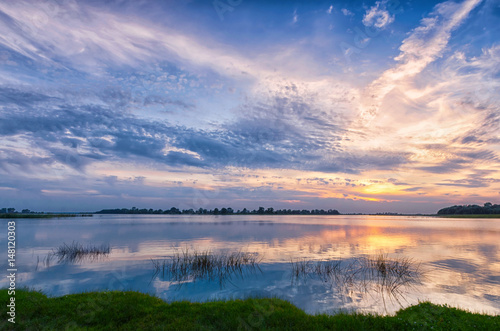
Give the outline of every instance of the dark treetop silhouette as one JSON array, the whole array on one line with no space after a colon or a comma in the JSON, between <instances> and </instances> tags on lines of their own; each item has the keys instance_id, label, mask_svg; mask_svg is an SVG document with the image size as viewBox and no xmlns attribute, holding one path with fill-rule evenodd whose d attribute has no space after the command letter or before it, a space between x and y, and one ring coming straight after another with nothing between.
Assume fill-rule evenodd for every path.
<instances>
[{"instance_id":1,"label":"dark treetop silhouette","mask_svg":"<svg viewBox=\"0 0 500 331\"><path fill-rule=\"evenodd\" d=\"M233 208L207 209L200 208L196 210L188 209L181 210L174 207L164 210L160 209L156 210L150 209L137 209L135 206L130 209L125 208L119 209L106 209L96 212L96 214L186 214L209 215L233 215L238 214L245 215L249 214L266 215L341 215L336 209L329 209L325 211L324 209L305 210L298 210L284 209L276 210L272 207L265 209L263 206L251 211L244 208L241 210L234 211Z\"/></svg>"}]
</instances>

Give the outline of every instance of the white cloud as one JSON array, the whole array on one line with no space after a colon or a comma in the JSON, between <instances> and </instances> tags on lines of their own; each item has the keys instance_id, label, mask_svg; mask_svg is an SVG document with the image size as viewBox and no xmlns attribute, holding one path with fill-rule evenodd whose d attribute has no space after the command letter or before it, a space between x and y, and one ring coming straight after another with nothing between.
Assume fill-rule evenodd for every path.
<instances>
[{"instance_id":1,"label":"white cloud","mask_svg":"<svg viewBox=\"0 0 500 331\"><path fill-rule=\"evenodd\" d=\"M451 48L450 41L455 30L461 25L465 24L468 17L481 0L471 0L458 3L449 1L438 5L402 43L396 66L387 70L367 87L363 93L359 125L351 125L351 130L357 129L365 134L367 147L392 148L412 154L411 163L407 165L406 174L424 169L438 173L442 171L457 172L449 177L455 180L462 180L466 173L478 169L495 173L498 169L498 147L500 128L498 124L500 120L499 98L500 80L497 73L500 63L500 45L494 45L483 49L482 55L466 56L467 47L455 49ZM443 180L437 174L435 179L427 179L431 182ZM437 65L429 66L435 61L442 58Z\"/></svg>"},{"instance_id":2,"label":"white cloud","mask_svg":"<svg viewBox=\"0 0 500 331\"><path fill-rule=\"evenodd\" d=\"M345 8L342 8L341 11L342 12L344 16L354 16L354 13L349 10Z\"/></svg>"},{"instance_id":3,"label":"white cloud","mask_svg":"<svg viewBox=\"0 0 500 331\"><path fill-rule=\"evenodd\" d=\"M451 35L452 31L462 24L469 14L482 0L469 0L459 4L449 1L437 5L432 13L421 21L421 25L412 31L408 38L404 40L400 48L400 54L394 59L399 62L395 67L387 70L377 79L371 83L366 92L366 102L361 115L362 120L367 126L376 115L386 95L398 86L404 85L406 81L420 73L428 65L440 57L446 48Z\"/></svg>"},{"instance_id":4,"label":"white cloud","mask_svg":"<svg viewBox=\"0 0 500 331\"><path fill-rule=\"evenodd\" d=\"M188 64L193 68L207 68L227 77L236 77L247 79L269 74L256 63L240 55L224 45L220 45L162 26L158 26L139 19L131 20L127 17L107 12L82 4L74 4L59 8L49 17L34 25L33 17L47 16L43 3L3 2L0 6L0 11L4 12L12 20L0 20L0 44L38 62L54 67L62 67L61 63L98 75L103 74L108 67L130 66L139 67L145 63L152 63L165 60L184 65ZM53 61L54 57L60 60L57 62Z\"/></svg>"},{"instance_id":5,"label":"white cloud","mask_svg":"<svg viewBox=\"0 0 500 331\"><path fill-rule=\"evenodd\" d=\"M0 10L11 18L11 23L7 20L0 20L0 44L30 58L34 61L53 67L60 66L62 62L67 66L96 75L105 75L108 68L128 66L137 68L163 61L169 61L195 73L202 71L215 72L223 77L238 81L252 84L271 77L294 77L298 79L312 76L313 71L320 72L320 64L316 65L307 52L303 52L300 44L288 45L274 48L271 52L263 52L251 55L241 53L230 45L218 42L209 35L192 35L180 29L172 28L137 17L131 18L122 14L110 12L80 3L60 8L50 18L35 26L31 24L31 18L43 15L44 11L41 3L13 2L0 2ZM301 19L295 9L292 19L295 24ZM51 59L58 59L57 63Z\"/></svg>"},{"instance_id":6,"label":"white cloud","mask_svg":"<svg viewBox=\"0 0 500 331\"><path fill-rule=\"evenodd\" d=\"M385 7L386 1L377 1L376 4L369 9L364 16L362 23L366 26L371 27L373 26L380 29L383 29L389 25L394 22L395 16L390 14Z\"/></svg>"},{"instance_id":7,"label":"white cloud","mask_svg":"<svg viewBox=\"0 0 500 331\"><path fill-rule=\"evenodd\" d=\"M328 14L331 14L333 9L333 5L331 5L327 11Z\"/></svg>"},{"instance_id":8,"label":"white cloud","mask_svg":"<svg viewBox=\"0 0 500 331\"><path fill-rule=\"evenodd\" d=\"M292 24L294 24L298 22L298 17L297 10L294 10Z\"/></svg>"},{"instance_id":9,"label":"white cloud","mask_svg":"<svg viewBox=\"0 0 500 331\"><path fill-rule=\"evenodd\" d=\"M196 73L215 72L240 86L244 86L246 92L256 98L265 93L277 93L276 89L280 86L302 86L313 94L322 95L315 100L330 100L331 96L351 90L351 86L333 77L326 78L320 74L323 70L300 45L283 45L274 49L270 52L263 52L256 56L250 56L239 52L229 45L199 35L193 36L181 30L155 24L137 17L132 20L128 17L83 4L61 7L55 14L32 29L23 29L24 25L29 25L30 18L40 16L44 11L40 3L12 2L0 2L0 9L16 23L3 25L0 19L0 44L26 55L36 62L55 67L63 63L71 69L74 68L105 79L109 68L143 68L161 61L173 62L188 72ZM324 105L320 108L334 109L339 103ZM347 117L351 114L344 102L341 102ZM294 22L300 20L296 10L293 13ZM301 90L299 94L308 94Z\"/></svg>"}]
</instances>

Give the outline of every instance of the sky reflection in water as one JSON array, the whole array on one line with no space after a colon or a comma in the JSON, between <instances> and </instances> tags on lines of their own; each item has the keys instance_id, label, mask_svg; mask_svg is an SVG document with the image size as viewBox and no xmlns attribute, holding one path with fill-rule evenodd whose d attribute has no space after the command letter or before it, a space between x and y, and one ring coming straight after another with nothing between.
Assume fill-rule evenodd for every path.
<instances>
[{"instance_id":1,"label":"sky reflection in water","mask_svg":"<svg viewBox=\"0 0 500 331\"><path fill-rule=\"evenodd\" d=\"M166 300L182 300L203 301L221 298L239 298L251 296L277 296L288 300L310 313L321 312L334 312L341 309L391 313L405 306L424 300L495 314L500 314L500 221L490 219L439 219L424 217L344 216L210 216L96 215L92 218L17 220L17 243L18 285L42 290L49 295L60 295L85 291L110 289L133 290L154 294ZM362 257L373 257L385 253L389 259L411 258L425 273L421 281L401 288L402 294L396 299L379 290L362 291L359 286L352 286L346 291L336 284L311 274L293 281L291 261L312 261L341 260L345 265ZM231 275L228 282L222 287L216 280L185 279L181 285L155 272L152 260L168 259L179 249L225 253L239 251L259 254L259 270L249 270ZM52 261L48 266L44 260L48 254L64 243L69 244L73 242L89 245L109 245L112 251L104 257L63 263ZM0 286L6 287L6 280L0 280Z\"/></svg>"}]
</instances>

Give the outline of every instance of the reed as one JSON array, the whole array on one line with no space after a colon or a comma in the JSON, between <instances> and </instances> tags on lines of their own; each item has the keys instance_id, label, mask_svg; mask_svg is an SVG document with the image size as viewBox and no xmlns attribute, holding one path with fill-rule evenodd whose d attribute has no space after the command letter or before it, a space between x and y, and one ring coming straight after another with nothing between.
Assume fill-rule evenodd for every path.
<instances>
[{"instance_id":1,"label":"reed","mask_svg":"<svg viewBox=\"0 0 500 331\"><path fill-rule=\"evenodd\" d=\"M85 260L95 261L99 259L107 256L110 252L110 248L109 244L103 244L99 246L94 245L90 245L85 246L77 242L73 242L69 245L64 243L50 253L48 254L58 258L58 263L76 263L81 262ZM47 259L50 260L49 256Z\"/></svg>"},{"instance_id":2,"label":"reed","mask_svg":"<svg viewBox=\"0 0 500 331\"><path fill-rule=\"evenodd\" d=\"M246 272L252 272L260 269L258 264L261 260L257 253L248 253L240 251L234 252L221 252L215 253L209 250L205 251L190 251L187 248L175 253L171 258L162 260L152 260L154 271L152 279L161 274L161 278L169 280L181 285L186 282L199 280L218 281L221 287L234 276L238 276L242 277Z\"/></svg>"}]
</instances>

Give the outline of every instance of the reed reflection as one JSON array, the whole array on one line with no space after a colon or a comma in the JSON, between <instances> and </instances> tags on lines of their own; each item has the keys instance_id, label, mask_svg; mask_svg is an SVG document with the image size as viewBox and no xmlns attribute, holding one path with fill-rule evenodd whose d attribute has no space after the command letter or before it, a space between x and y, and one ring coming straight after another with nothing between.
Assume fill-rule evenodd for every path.
<instances>
[{"instance_id":1,"label":"reed reflection","mask_svg":"<svg viewBox=\"0 0 500 331\"><path fill-rule=\"evenodd\" d=\"M424 274L421 264L408 257L401 256L390 259L387 254L380 254L376 256L364 256L345 260L311 261L304 260L291 262L292 272L292 284L302 281L317 280L327 283L334 292L344 301L362 300L364 296L369 295L373 301L377 295L382 300L385 308L385 297L395 301L402 307L404 306L402 301L406 301L405 295L416 290L417 286L421 284Z\"/></svg>"}]
</instances>

